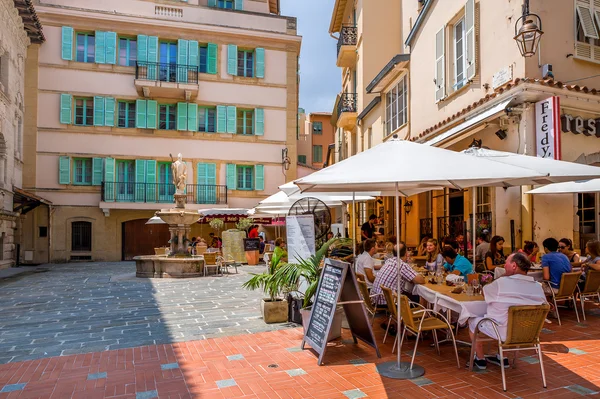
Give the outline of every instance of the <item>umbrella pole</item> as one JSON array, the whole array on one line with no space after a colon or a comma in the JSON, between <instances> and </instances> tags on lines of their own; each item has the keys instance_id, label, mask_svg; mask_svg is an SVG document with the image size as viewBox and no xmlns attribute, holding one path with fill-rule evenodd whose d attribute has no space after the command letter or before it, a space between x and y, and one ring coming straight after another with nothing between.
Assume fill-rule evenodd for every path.
<instances>
[{"instance_id":1,"label":"umbrella pole","mask_svg":"<svg viewBox=\"0 0 600 399\"><path fill-rule=\"evenodd\" d=\"M353 192L352 195L352 232L354 237L353 238L353 256L356 257L356 224L356 219L355 192Z\"/></svg>"},{"instance_id":2,"label":"umbrella pole","mask_svg":"<svg viewBox=\"0 0 600 399\"><path fill-rule=\"evenodd\" d=\"M473 269L475 272L476 264L476 250L475 252L476 246L476 230L477 218L476 214L477 194L477 188L473 186L472 205L472 236L471 234L472 242L472 253L473 265Z\"/></svg>"},{"instance_id":3,"label":"umbrella pole","mask_svg":"<svg viewBox=\"0 0 600 399\"><path fill-rule=\"evenodd\" d=\"M398 343L397 361L387 362L377 365L377 371L383 376L395 379L413 379L421 377L425 372L424 368L413 363L412 369L410 362L401 362L401 350L400 343ZM401 297L402 293L401 288L401 260L399 248L400 242L400 222L399 218L400 214L400 201L398 187L398 183L396 183L395 192L395 217L396 235L397 265L397 292L398 296L397 309L398 320L397 321L397 331L396 340L401 332Z\"/></svg>"}]
</instances>

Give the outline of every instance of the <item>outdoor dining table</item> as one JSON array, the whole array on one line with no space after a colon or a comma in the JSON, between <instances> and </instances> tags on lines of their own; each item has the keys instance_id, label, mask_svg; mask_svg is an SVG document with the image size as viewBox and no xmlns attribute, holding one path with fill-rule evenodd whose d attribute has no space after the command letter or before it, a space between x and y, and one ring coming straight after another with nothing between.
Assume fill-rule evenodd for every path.
<instances>
[{"instance_id":1,"label":"outdoor dining table","mask_svg":"<svg viewBox=\"0 0 600 399\"><path fill-rule=\"evenodd\" d=\"M459 315L458 322L462 324L466 323L469 318L474 317L481 317L485 315L487 309L487 305L483 295L477 294L470 296L465 293L457 294L450 292L457 287L444 284L435 284L427 283L415 285L413 289L413 294L418 295L425 300L433 305L433 311L454 311Z\"/></svg>"},{"instance_id":2,"label":"outdoor dining table","mask_svg":"<svg viewBox=\"0 0 600 399\"><path fill-rule=\"evenodd\" d=\"M532 268L531 268L527 274L528 276L533 277L535 281L540 282L544 281L543 275L543 271L541 267L542 266L536 266ZM500 267L496 267L494 270L494 279L504 276L506 272L505 268ZM581 271L581 268L572 268L572 271L575 272Z\"/></svg>"}]
</instances>

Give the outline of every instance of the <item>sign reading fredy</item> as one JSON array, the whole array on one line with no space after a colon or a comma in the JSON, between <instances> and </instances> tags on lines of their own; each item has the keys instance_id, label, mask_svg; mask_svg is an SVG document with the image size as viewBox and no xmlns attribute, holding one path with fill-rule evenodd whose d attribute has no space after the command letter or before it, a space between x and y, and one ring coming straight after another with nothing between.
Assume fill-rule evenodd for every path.
<instances>
[{"instance_id":1,"label":"sign reading fredy","mask_svg":"<svg viewBox=\"0 0 600 399\"><path fill-rule=\"evenodd\" d=\"M560 125L560 108L559 97L554 96L547 99L540 101L535 104L536 122L536 142L537 156L544 158L561 159Z\"/></svg>"}]
</instances>

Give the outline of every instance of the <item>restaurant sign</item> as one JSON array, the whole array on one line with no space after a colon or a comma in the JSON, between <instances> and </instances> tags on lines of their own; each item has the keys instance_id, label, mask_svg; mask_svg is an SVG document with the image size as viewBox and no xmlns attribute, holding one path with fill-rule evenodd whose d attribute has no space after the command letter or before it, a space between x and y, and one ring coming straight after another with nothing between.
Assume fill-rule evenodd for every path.
<instances>
[{"instance_id":1,"label":"restaurant sign","mask_svg":"<svg viewBox=\"0 0 600 399\"><path fill-rule=\"evenodd\" d=\"M566 133L570 132L577 135L582 134L586 136L592 136L600 137L600 118L594 119L585 119L579 116L574 116L566 114L561 115L561 123L562 131Z\"/></svg>"},{"instance_id":2,"label":"restaurant sign","mask_svg":"<svg viewBox=\"0 0 600 399\"><path fill-rule=\"evenodd\" d=\"M224 223L238 223L241 219L246 218L249 216L241 215L212 215L210 216L206 216L199 220L198 223L203 224L208 224L214 219L223 219ZM252 218L253 222L257 224L271 224L276 221L279 221L276 219L265 217L260 218Z\"/></svg>"},{"instance_id":3,"label":"restaurant sign","mask_svg":"<svg viewBox=\"0 0 600 399\"><path fill-rule=\"evenodd\" d=\"M560 127L560 110L559 97L554 96L536 103L535 105L536 121L536 148L538 157L560 160L561 156Z\"/></svg>"}]
</instances>

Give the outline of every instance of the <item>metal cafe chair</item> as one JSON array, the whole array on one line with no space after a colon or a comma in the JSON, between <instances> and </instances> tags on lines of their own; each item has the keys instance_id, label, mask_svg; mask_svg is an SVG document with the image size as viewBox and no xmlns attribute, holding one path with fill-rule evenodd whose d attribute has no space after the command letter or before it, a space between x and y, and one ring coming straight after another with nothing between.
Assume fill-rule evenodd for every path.
<instances>
[{"instance_id":1,"label":"metal cafe chair","mask_svg":"<svg viewBox=\"0 0 600 399\"><path fill-rule=\"evenodd\" d=\"M517 352L521 350L535 350L538 355L544 389L547 385L539 336L550 308L549 304L542 305L518 306L513 306L509 307L507 333L506 338L503 342L498 331L498 325L494 320L487 318L482 319L477 323L471 348L469 370L472 371L473 365L474 353L477 342L489 342L497 341L499 350L499 356L502 364L504 360L504 352L514 351L512 367L516 368L516 362ZM492 325L496 338L492 338L487 336L481 336L479 328L483 322L488 322ZM507 391L505 371L503 364L500 367L502 376L503 390Z\"/></svg>"},{"instance_id":2,"label":"metal cafe chair","mask_svg":"<svg viewBox=\"0 0 600 399\"><path fill-rule=\"evenodd\" d=\"M399 327L398 319L397 306L397 294L389 288L381 286L382 291L386 301L387 307L388 317L388 321L385 335L384 336L383 343L385 343L389 330L392 321L395 321ZM414 318L419 319L422 317L422 314L417 307L417 309L410 309L413 313ZM396 335L396 344L398 338ZM400 327L397 328L400 329Z\"/></svg>"},{"instance_id":3,"label":"metal cafe chair","mask_svg":"<svg viewBox=\"0 0 600 399\"><path fill-rule=\"evenodd\" d=\"M373 304L373 300L377 297L381 295L381 294L370 295L367 284L364 280L357 280L358 285L366 308L368 312L371 316L371 324L373 323L375 316L378 311L377 307Z\"/></svg>"},{"instance_id":4,"label":"metal cafe chair","mask_svg":"<svg viewBox=\"0 0 600 399\"><path fill-rule=\"evenodd\" d=\"M573 272L569 273L562 273L561 280L558 292L555 293L549 281L543 281L549 288L548 292L551 292L553 302L559 324L562 325L558 309L557 302L572 300L576 314L577 320L580 323L576 301L576 292L578 288L577 284L581 275L581 272Z\"/></svg>"},{"instance_id":5,"label":"metal cafe chair","mask_svg":"<svg viewBox=\"0 0 600 399\"><path fill-rule=\"evenodd\" d=\"M223 276L220 264L217 261L217 253L206 253L203 255L204 259L204 276L205 278L208 273L208 269L210 268L214 268L215 270L215 275L222 274Z\"/></svg>"},{"instance_id":6,"label":"metal cafe chair","mask_svg":"<svg viewBox=\"0 0 600 399\"><path fill-rule=\"evenodd\" d=\"M584 288L579 293L579 298L581 305L582 312L584 321L586 320L584 303L586 298L593 297L597 297L600 303L600 271L592 270L588 270L586 277Z\"/></svg>"}]
</instances>

